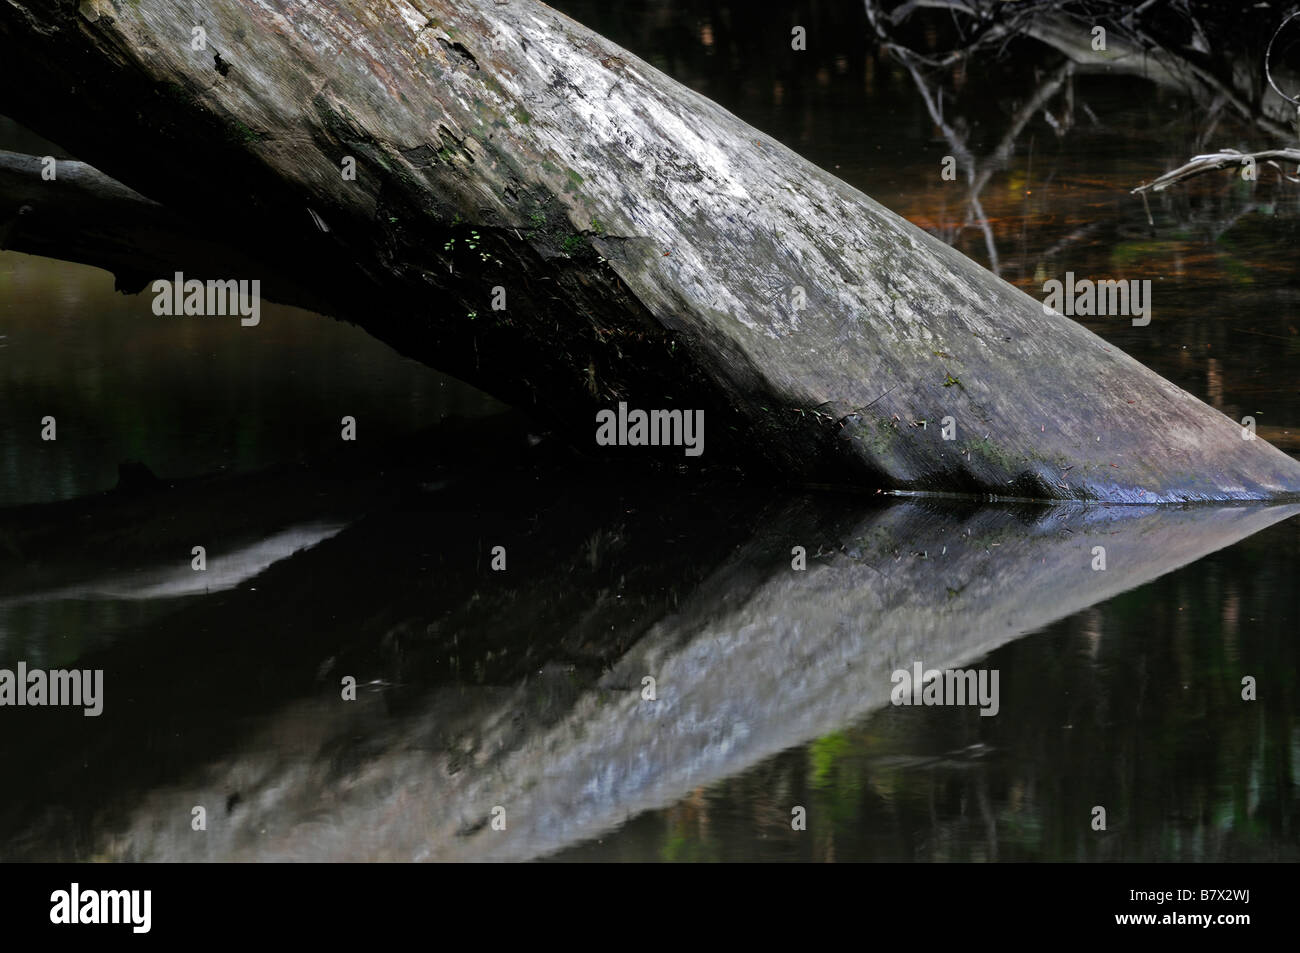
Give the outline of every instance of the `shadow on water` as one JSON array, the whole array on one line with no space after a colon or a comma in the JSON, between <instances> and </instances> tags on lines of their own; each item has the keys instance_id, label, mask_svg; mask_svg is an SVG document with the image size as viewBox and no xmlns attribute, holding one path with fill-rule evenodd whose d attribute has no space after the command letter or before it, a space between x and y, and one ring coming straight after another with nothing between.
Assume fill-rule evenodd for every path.
<instances>
[{"instance_id":1,"label":"shadow on water","mask_svg":"<svg viewBox=\"0 0 1300 953\"><path fill-rule=\"evenodd\" d=\"M1095 799L1114 799L1115 829L1144 796L1128 788L1154 769L1139 754L1149 719L1127 720L1123 693L1100 707L1078 706L1078 736L1136 746L1093 787L1067 785L1080 751L1046 743L1062 716L1062 698L1040 691L1061 673L1005 666L997 717L982 718L976 708L945 709L938 724L890 703L891 673L913 667L992 666L999 648L1100 603L1122 607L1125 593L1294 515L1298 507L1052 508L784 495L663 478L650 485L619 473L576 479L570 469L531 464L485 469L464 480L386 477L388 503L351 513L340 530L268 566L255 546L212 557L238 585L197 596L150 600L168 609L61 663L104 672L104 712L11 708L0 726L5 761L23 780L0 801L0 853L11 859L533 859L575 847L713 786L740 784L811 741L798 786L764 785L762 796L744 798L751 825L787 829L794 804L815 806L806 849L824 849L834 811L869 819L851 800L916 773L931 776L977 758L1000 759L1037 732L1033 775L1084 816ZM1278 677L1232 658L1197 687L1217 718L1205 727L1220 758L1215 783L1279 796L1284 777L1256 778L1258 755L1294 738L1295 684L1255 707L1237 701L1241 674L1258 673L1276 693ZM980 832L1006 850L1059 857L1069 847L1084 857L1150 856L1149 840L1179 820L1157 817L1136 841L1115 833L1091 843L1050 843L1051 816L1034 816L1038 834L1004 828ZM876 740L854 742L871 713L921 741L900 761ZM276 513L285 486L244 477L241 489L251 512ZM867 856L892 855L915 834L905 817L875 809L893 844L868 844ZM121 594L86 578L51 588L37 605ZM206 512L205 492L155 503L158 522L187 521L187 508ZM737 828L714 835L724 851L758 850L763 838ZM110 495L88 503L103 526L135 502ZM1073 690L1127 691L1134 676L1124 669ZM642 845L635 825L620 850L655 857L663 845ZM319 480L305 482L316 493L336 520L341 507ZM492 546L509 540L506 571L489 571ZM853 772L854 782L826 791L826 772ZM33 602L0 605L6 628ZM206 807L207 832L191 830L192 807ZM792 569L792 546L807 548L807 570ZM360 685L356 702L340 697L345 675ZM489 824L495 806L506 809L504 832ZM1106 570L1093 570L1096 546L1106 547ZM1094 635L1104 651L1114 638L1103 625ZM655 699L644 698L645 676L655 679ZM966 806L936 823L959 824ZM938 740L941 753L917 757Z\"/></svg>"}]
</instances>

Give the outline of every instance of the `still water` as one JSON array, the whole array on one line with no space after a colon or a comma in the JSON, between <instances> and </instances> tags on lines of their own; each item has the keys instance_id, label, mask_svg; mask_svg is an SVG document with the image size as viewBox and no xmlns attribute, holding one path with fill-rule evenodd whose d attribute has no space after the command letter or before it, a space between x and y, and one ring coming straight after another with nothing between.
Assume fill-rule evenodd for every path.
<instances>
[{"instance_id":1,"label":"still water","mask_svg":"<svg viewBox=\"0 0 1300 953\"><path fill-rule=\"evenodd\" d=\"M598 470L547 444L491 398L401 357L346 323L267 305L259 327L154 318L149 295L115 296L110 276L89 268L0 252L0 642L0 666L103 669L105 713L5 708L0 719L0 857L18 859L1101 860L1300 860L1299 524L1295 507L1005 507L790 493ZM1066 273L1153 281L1153 323L1084 318L1090 328L1233 418L1250 415L1277 446L1300 451L1300 284L1288 261L1300 215L1295 187L1211 175L1151 200L1152 225L1129 189L1207 149L1271 145L1241 120L1206 122L1188 98L1133 77L1070 74L1031 116L1020 115L1059 64L1032 46L918 79L873 41L856 5L810 4L808 51L788 56L789 15L750 4L572 0L557 5L1041 298L1043 282ZM914 663L998 672L998 709L891 705L891 674ZM935 124L927 94L977 163L976 181L942 182L939 163L956 148ZM175 487L111 493L122 461L141 461ZM339 451L340 416L357 417L365 453ZM0 148L56 150L7 123ZM209 572L190 571L191 546L207 540ZM58 442L40 441L42 416L58 418ZM508 547L507 572L490 572L495 545ZM794 544L807 550L807 572L790 571ZM356 679L357 701L340 701L343 678ZM1257 701L1242 701L1244 677L1257 679ZM195 806L206 809L207 832L192 831ZM1092 569L1095 545L1106 546L1107 570Z\"/></svg>"}]
</instances>

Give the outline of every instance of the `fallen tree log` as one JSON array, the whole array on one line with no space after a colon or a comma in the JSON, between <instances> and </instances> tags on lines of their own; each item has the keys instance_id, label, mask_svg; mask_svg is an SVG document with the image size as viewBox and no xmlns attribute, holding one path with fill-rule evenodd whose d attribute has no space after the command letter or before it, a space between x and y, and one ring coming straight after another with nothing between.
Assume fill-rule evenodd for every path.
<instances>
[{"instance_id":1,"label":"fallen tree log","mask_svg":"<svg viewBox=\"0 0 1300 953\"><path fill-rule=\"evenodd\" d=\"M213 0L200 16L178 0L10 0L0 11L0 109L274 269L326 292L329 313L354 321L395 347L537 414L591 447L595 411L613 406L702 409L708 419L707 461L761 462L794 479L901 489L1136 502L1275 498L1300 493L1300 465L1104 342L640 60L535 0L395 0L391 3ZM950 416L957 439L943 440L938 423Z\"/></svg>"}]
</instances>

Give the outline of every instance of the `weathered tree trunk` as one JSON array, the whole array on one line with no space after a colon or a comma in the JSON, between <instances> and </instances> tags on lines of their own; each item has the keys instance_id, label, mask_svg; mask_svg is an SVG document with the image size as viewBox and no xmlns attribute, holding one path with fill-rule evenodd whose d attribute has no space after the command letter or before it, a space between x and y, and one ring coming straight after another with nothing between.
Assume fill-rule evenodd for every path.
<instances>
[{"instance_id":1,"label":"weathered tree trunk","mask_svg":"<svg viewBox=\"0 0 1300 953\"><path fill-rule=\"evenodd\" d=\"M632 408L703 408L708 422L705 461L760 461L795 479L906 489L1121 501L1263 499L1300 491L1300 465L1261 441L1243 441L1241 427L836 179L642 61L534 0L212 1L200 10L179 0L8 0L0 10L0 109L296 282L328 291L330 313L355 321L400 349L536 413L591 447L595 410L625 400ZM954 417L958 439L943 441L937 422ZM506 310L490 307L497 288L506 290ZM347 156L356 160L356 180L343 177Z\"/></svg>"}]
</instances>

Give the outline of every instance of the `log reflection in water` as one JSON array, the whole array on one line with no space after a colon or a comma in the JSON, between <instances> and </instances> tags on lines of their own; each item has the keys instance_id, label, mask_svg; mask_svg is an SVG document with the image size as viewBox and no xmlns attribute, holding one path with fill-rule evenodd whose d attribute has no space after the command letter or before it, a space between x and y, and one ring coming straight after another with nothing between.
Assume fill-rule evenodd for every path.
<instances>
[{"instance_id":1,"label":"log reflection in water","mask_svg":"<svg viewBox=\"0 0 1300 953\"><path fill-rule=\"evenodd\" d=\"M577 488L532 505L540 533L569 527L554 551L512 565L509 583L450 572L417 600L399 591L412 581L393 577L393 593L368 593L367 606L397 601L398 616L377 612L390 666L383 674L330 657L310 692L292 691L303 679L283 678L281 692L263 691L256 710L221 725L222 751L193 751L143 788L136 777L116 792L109 775L81 844L17 838L10 843L30 855L81 854L114 859L519 859L540 857L593 836L888 704L892 672L918 661L935 668L962 666L1021 635L1177 568L1298 512L1295 507L1153 508L980 508L928 501L850 508L843 499L808 498L747 509L742 500L695 500L698 523L675 523L653 502L629 517L618 503L594 507L590 523L575 522ZM292 575L337 572L330 564L366 548L365 523L281 565L279 579L259 584L283 591ZM715 534L713 549L685 567L670 540L694 547L700 534ZM338 701L338 675L351 672L369 687L354 704ZM476 532L487 542L497 527L475 529L446 524L444 542L456 547ZM201 837L190 830L189 805L207 805L213 819ZM532 631L502 645L498 624L532 619ZM406 550L430 527L407 514ZM807 547L808 571L790 569L792 545ZM1107 571L1092 570L1094 546L1106 547ZM642 678L655 678L657 699L643 700ZM492 828L491 811L505 808L506 830ZM34 829L52 831L52 811Z\"/></svg>"}]
</instances>

